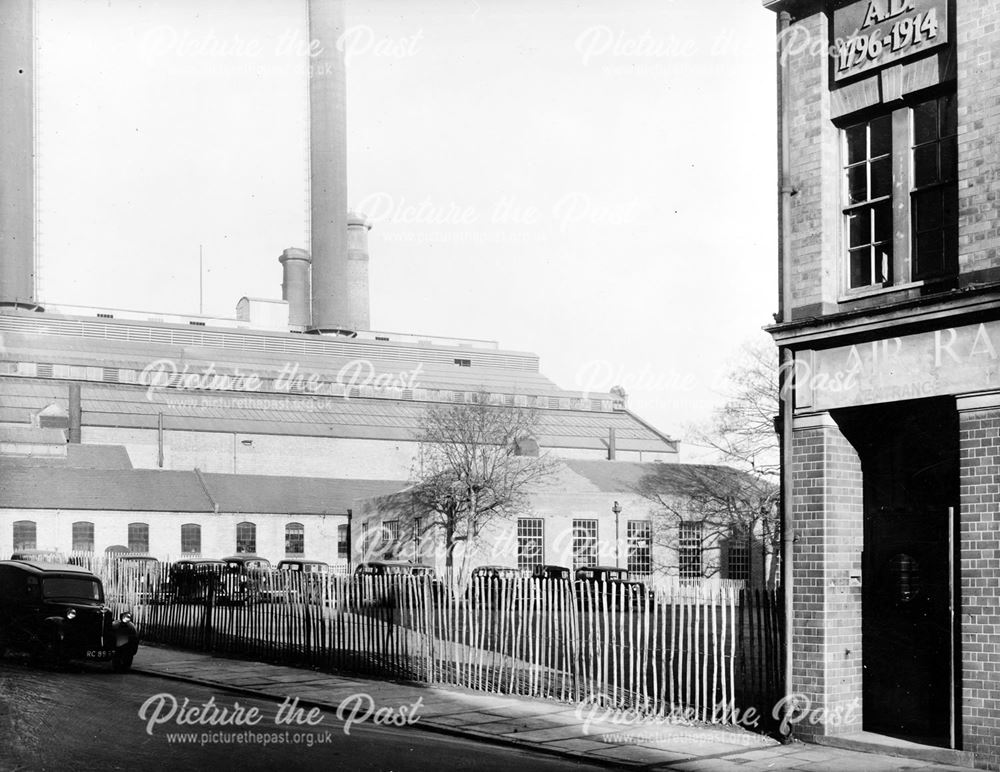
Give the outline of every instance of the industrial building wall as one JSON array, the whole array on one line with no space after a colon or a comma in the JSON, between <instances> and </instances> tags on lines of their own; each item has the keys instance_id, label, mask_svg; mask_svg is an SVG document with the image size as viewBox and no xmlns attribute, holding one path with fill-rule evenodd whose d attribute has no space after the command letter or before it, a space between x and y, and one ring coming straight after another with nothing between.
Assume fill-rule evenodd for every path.
<instances>
[{"instance_id":1,"label":"industrial building wall","mask_svg":"<svg viewBox=\"0 0 1000 772\"><path fill-rule=\"evenodd\" d=\"M221 557L236 554L236 525L247 521L256 525L256 553L275 563L285 557L285 526L291 523L300 523L304 529L305 558L333 563L338 562L338 526L348 524L347 515L304 515L273 513L259 514L148 512L73 510L0 509L0 557L7 559L14 551L13 524L20 521L30 521L36 524L36 549L67 553L73 549L73 523L86 522L94 524L94 551L99 554L112 545L129 546L129 523L148 523L149 553L162 560L182 558L181 528L185 523L201 525L201 549L199 555L206 557Z\"/></svg>"}]
</instances>

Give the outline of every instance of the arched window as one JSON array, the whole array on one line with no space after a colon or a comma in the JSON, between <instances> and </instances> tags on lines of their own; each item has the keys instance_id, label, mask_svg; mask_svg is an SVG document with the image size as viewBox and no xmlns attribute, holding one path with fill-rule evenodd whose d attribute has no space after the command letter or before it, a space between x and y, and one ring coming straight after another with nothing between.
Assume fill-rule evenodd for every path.
<instances>
[{"instance_id":1,"label":"arched window","mask_svg":"<svg viewBox=\"0 0 1000 772\"><path fill-rule=\"evenodd\" d=\"M237 524L236 529L236 552L256 554L256 525L250 522L242 522Z\"/></svg>"},{"instance_id":2,"label":"arched window","mask_svg":"<svg viewBox=\"0 0 1000 772\"><path fill-rule=\"evenodd\" d=\"M285 528L285 550L286 556L300 556L304 555L304 526L300 523L288 523Z\"/></svg>"},{"instance_id":3,"label":"arched window","mask_svg":"<svg viewBox=\"0 0 1000 772\"><path fill-rule=\"evenodd\" d=\"M94 552L94 522L80 521L72 524L72 551Z\"/></svg>"},{"instance_id":4,"label":"arched window","mask_svg":"<svg viewBox=\"0 0 1000 772\"><path fill-rule=\"evenodd\" d=\"M36 523L33 521L22 520L13 522L13 547L14 551L34 550L37 549L37 530Z\"/></svg>"},{"instance_id":5,"label":"arched window","mask_svg":"<svg viewBox=\"0 0 1000 772\"><path fill-rule=\"evenodd\" d=\"M147 523L130 523L128 526L128 548L130 553L148 553L149 549L149 527Z\"/></svg>"},{"instance_id":6,"label":"arched window","mask_svg":"<svg viewBox=\"0 0 1000 772\"><path fill-rule=\"evenodd\" d=\"M185 554L201 553L201 526L197 524L189 524L181 525L181 552Z\"/></svg>"}]
</instances>

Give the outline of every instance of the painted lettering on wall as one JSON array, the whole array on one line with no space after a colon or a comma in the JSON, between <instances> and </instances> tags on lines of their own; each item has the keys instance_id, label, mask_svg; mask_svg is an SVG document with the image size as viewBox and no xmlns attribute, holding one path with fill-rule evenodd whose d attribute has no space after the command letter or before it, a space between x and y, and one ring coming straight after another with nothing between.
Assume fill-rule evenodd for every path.
<instances>
[{"instance_id":1,"label":"painted lettering on wall","mask_svg":"<svg viewBox=\"0 0 1000 772\"><path fill-rule=\"evenodd\" d=\"M834 11L834 38L836 42L835 81L847 78L923 52L948 42L948 13L947 0L862 0Z\"/></svg>"},{"instance_id":2,"label":"painted lettering on wall","mask_svg":"<svg viewBox=\"0 0 1000 772\"><path fill-rule=\"evenodd\" d=\"M867 343L803 353L796 358L796 406L819 410L826 410L849 406L964 393L1000 388L1000 321L948 328L911 335L877 340ZM808 382L801 376L808 370Z\"/></svg>"}]
</instances>

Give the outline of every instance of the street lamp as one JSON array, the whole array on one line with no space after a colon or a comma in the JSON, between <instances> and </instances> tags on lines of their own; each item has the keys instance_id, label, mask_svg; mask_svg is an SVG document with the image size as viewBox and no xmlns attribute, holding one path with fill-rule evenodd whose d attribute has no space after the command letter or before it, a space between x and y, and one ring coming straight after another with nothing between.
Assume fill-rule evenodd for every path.
<instances>
[{"instance_id":1,"label":"street lamp","mask_svg":"<svg viewBox=\"0 0 1000 772\"><path fill-rule=\"evenodd\" d=\"M615 516L615 559L616 567L620 569L620 560L619 551L620 543L619 520L619 516L622 510L621 506L617 500L615 500L611 509Z\"/></svg>"}]
</instances>

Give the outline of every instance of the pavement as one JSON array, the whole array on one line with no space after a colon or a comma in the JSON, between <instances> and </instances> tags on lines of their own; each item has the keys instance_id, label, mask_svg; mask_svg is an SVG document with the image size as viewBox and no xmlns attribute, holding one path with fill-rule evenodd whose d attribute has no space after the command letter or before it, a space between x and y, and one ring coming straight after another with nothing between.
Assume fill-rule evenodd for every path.
<instances>
[{"instance_id":1,"label":"pavement","mask_svg":"<svg viewBox=\"0 0 1000 772\"><path fill-rule=\"evenodd\" d=\"M676 720L630 721L628 716L604 715L606 711L548 700L478 692L458 687L444 687L332 674L241 659L226 658L156 645L141 645L133 667L136 672L282 701L298 699L297 707L317 708L346 723L364 716L374 720L379 709L391 708L395 717L408 716L413 723L407 728L454 735L619 768L688 772L721 771L804 770L811 772L880 772L946 770L969 772L965 767L796 742L784 744L740 728Z\"/></svg>"}]
</instances>

